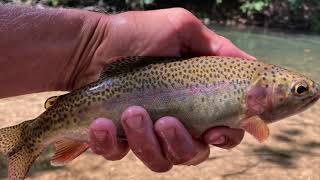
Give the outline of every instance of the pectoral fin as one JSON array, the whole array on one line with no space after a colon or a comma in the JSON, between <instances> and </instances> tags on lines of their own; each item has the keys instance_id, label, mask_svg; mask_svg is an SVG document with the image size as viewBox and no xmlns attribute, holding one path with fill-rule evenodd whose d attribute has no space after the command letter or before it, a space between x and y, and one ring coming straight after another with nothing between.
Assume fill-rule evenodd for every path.
<instances>
[{"instance_id":1,"label":"pectoral fin","mask_svg":"<svg viewBox=\"0 0 320 180\"><path fill-rule=\"evenodd\" d=\"M266 123L258 117L256 116L255 116L248 119L243 120L241 123L241 128L242 128L247 132L251 134L253 136L260 142L262 142L266 140L269 136L269 129Z\"/></svg>"},{"instance_id":2,"label":"pectoral fin","mask_svg":"<svg viewBox=\"0 0 320 180\"><path fill-rule=\"evenodd\" d=\"M81 142L65 138L65 139L60 140L55 142L55 145L56 151L54 155L51 159L51 164L55 166L61 166L71 161L80 155L84 152L89 148L89 145L87 143L83 142Z\"/></svg>"}]
</instances>

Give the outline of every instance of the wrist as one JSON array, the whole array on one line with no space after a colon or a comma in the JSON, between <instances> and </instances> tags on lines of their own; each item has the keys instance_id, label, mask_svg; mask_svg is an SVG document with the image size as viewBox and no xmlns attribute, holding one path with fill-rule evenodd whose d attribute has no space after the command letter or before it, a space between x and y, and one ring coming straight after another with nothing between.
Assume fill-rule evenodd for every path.
<instances>
[{"instance_id":1,"label":"wrist","mask_svg":"<svg viewBox=\"0 0 320 180\"><path fill-rule=\"evenodd\" d=\"M131 56L140 55L144 55L145 47L146 42L151 39L144 36L149 32L146 31L146 27L137 21L143 21L147 17L143 12L135 11L125 12L113 15L109 15L105 21L104 26L104 34L102 39L99 43L96 49L92 59L90 63L83 74L84 78L80 78L81 82L75 87L78 87L98 79L101 71L107 65L113 60L117 57ZM148 23L145 24L149 25Z\"/></svg>"},{"instance_id":2,"label":"wrist","mask_svg":"<svg viewBox=\"0 0 320 180\"><path fill-rule=\"evenodd\" d=\"M99 41L95 41L96 43L94 46L93 54L86 63L85 68L81 71L79 71L80 75L76 78L76 80L74 87L77 88L94 81L98 79L101 71L105 66L111 62L112 58L130 55L130 46L133 43L132 34L136 31L128 24L131 23L126 14L131 14L126 12L127 13L120 13L120 14L104 16L104 17L100 19L100 26L96 30L99 34Z\"/></svg>"},{"instance_id":3,"label":"wrist","mask_svg":"<svg viewBox=\"0 0 320 180\"><path fill-rule=\"evenodd\" d=\"M63 78L58 78L55 85L55 90L73 90L84 84L91 82L92 72L87 70L95 59L94 57L98 48L102 42L106 37L109 18L107 15L100 13L93 12L81 10L68 9L64 9L64 15L74 19L69 22L75 22L80 21L81 25L74 48L70 53L70 58L65 62L67 69L60 76L65 78ZM64 79L64 81L60 80Z\"/></svg>"}]
</instances>

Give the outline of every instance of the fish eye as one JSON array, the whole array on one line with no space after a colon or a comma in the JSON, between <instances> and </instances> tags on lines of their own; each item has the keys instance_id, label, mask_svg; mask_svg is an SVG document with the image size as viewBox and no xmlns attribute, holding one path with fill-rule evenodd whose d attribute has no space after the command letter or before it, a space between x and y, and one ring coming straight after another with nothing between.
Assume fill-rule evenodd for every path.
<instances>
[{"instance_id":1,"label":"fish eye","mask_svg":"<svg viewBox=\"0 0 320 180\"><path fill-rule=\"evenodd\" d=\"M292 90L295 95L298 96L302 96L306 94L309 90L309 87L307 83L303 81L301 82L299 82L295 84Z\"/></svg>"}]
</instances>

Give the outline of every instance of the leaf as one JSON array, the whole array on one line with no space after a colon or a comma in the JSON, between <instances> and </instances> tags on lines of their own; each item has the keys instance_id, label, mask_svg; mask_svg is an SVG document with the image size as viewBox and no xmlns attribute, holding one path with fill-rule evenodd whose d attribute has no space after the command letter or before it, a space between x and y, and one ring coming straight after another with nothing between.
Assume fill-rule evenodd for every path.
<instances>
[{"instance_id":1,"label":"leaf","mask_svg":"<svg viewBox=\"0 0 320 180\"><path fill-rule=\"evenodd\" d=\"M222 3L224 1L222 0L216 0L216 4L218 5Z\"/></svg>"},{"instance_id":2,"label":"leaf","mask_svg":"<svg viewBox=\"0 0 320 180\"><path fill-rule=\"evenodd\" d=\"M153 3L155 1L153 0L143 0L144 4L148 5Z\"/></svg>"},{"instance_id":3,"label":"leaf","mask_svg":"<svg viewBox=\"0 0 320 180\"><path fill-rule=\"evenodd\" d=\"M259 11L260 11L265 7L265 3L261 1L259 2L257 2L253 4L254 10Z\"/></svg>"}]
</instances>

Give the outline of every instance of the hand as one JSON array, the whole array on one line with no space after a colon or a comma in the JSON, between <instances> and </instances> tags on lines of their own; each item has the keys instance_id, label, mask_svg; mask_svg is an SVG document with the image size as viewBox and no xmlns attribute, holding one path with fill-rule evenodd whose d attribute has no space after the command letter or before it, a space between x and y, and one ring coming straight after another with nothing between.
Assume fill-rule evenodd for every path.
<instances>
[{"instance_id":1,"label":"hand","mask_svg":"<svg viewBox=\"0 0 320 180\"><path fill-rule=\"evenodd\" d=\"M96 49L94 54L90 64L82 74L78 72L78 76L73 82L75 82L73 89L77 88L94 81L98 78L99 73L106 64L110 63L111 58L122 56L133 56L137 55L142 56L190 56L213 55L240 57L250 59L256 59L242 51L233 44L227 39L215 33L202 24L196 17L186 10L179 8L148 11L127 12L110 16L108 21L100 24L106 24L104 32L105 36L100 44Z\"/></svg>"},{"instance_id":2,"label":"hand","mask_svg":"<svg viewBox=\"0 0 320 180\"><path fill-rule=\"evenodd\" d=\"M127 142L117 138L116 128L110 119L98 118L90 127L90 146L93 152L102 156L108 160L118 160L123 158L128 153L129 147L133 152L147 167L156 172L161 172L168 171L174 165L182 164L187 165L196 165L207 159L210 151L208 144L211 144L222 148L229 149L239 144L244 136L244 132L239 129L233 129L225 127L216 127L207 132L203 137L203 141L193 139L181 123L180 121L173 117L163 117L156 121L154 126L147 112L142 107L134 106L127 109L122 115L121 122L124 128L127 138Z\"/></svg>"},{"instance_id":3,"label":"hand","mask_svg":"<svg viewBox=\"0 0 320 180\"><path fill-rule=\"evenodd\" d=\"M130 148L137 157L148 167L152 170L158 172L168 171L174 165L182 164L191 165L196 165L207 159L209 152L209 148L208 144L227 149L232 148L240 143L244 135L244 131L239 129L233 129L226 127L216 127L206 132L203 136L203 141L193 139L181 123L175 117L165 117L161 118L153 125L147 112L142 107L130 107L123 114L121 120L123 126L127 137L127 142L117 139L117 134L116 129L111 120L101 118L92 123L90 129L90 146L93 151L109 160L118 160L124 157ZM236 56L245 58L254 59L253 57L240 50L227 39L216 34L207 28L194 16L188 11L178 8L170 9L140 12L129 12L111 16L106 33L108 36L97 49L93 59L87 71L97 72L95 68L108 63L107 59L112 57L121 56L146 55L161 56L200 55L211 55ZM93 72L92 80L96 78ZM90 81L90 77L86 80Z\"/></svg>"}]
</instances>

